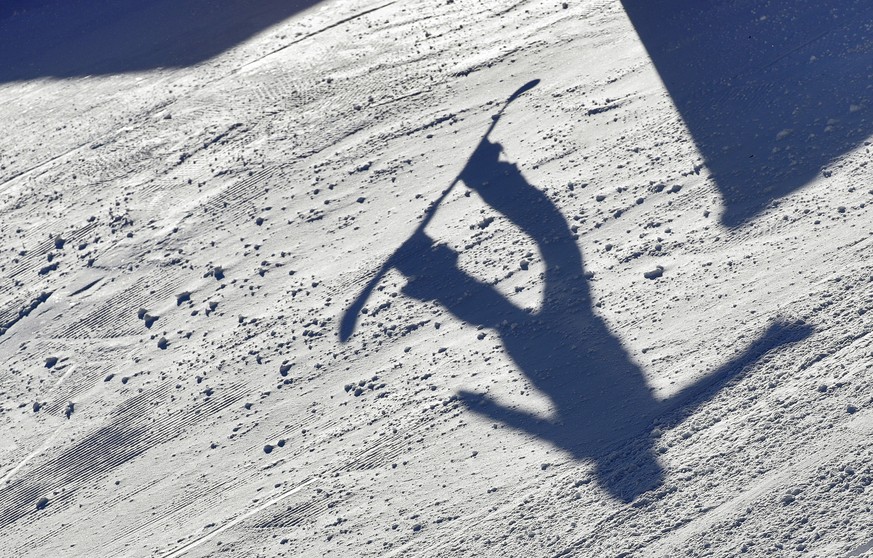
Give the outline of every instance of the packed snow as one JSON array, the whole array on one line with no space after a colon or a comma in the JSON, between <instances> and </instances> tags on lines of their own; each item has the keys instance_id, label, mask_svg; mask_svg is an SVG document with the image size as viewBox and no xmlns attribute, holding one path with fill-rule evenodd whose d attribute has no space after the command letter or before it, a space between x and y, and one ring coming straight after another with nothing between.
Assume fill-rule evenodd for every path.
<instances>
[{"instance_id":1,"label":"packed snow","mask_svg":"<svg viewBox=\"0 0 873 558\"><path fill-rule=\"evenodd\" d=\"M0 556L495 556L873 556L873 170L870 166L873 4L858 0L780 2L445 0L426 3L356 0L313 2L13 2L0 13L0 359Z\"/></svg>"}]
</instances>

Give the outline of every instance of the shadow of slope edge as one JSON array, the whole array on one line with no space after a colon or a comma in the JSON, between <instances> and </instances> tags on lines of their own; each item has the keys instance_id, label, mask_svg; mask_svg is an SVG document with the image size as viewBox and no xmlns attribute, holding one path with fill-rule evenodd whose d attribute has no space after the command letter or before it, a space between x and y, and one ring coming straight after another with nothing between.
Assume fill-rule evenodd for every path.
<instances>
[{"instance_id":1,"label":"shadow of slope edge","mask_svg":"<svg viewBox=\"0 0 873 558\"><path fill-rule=\"evenodd\" d=\"M319 0L265 0L257 2L242 0L159 0L148 2L128 0L11 0L0 5L0 84L46 77L63 78L90 75L115 74L163 68L191 66L216 56L268 28L316 4Z\"/></svg>"},{"instance_id":2,"label":"shadow of slope edge","mask_svg":"<svg viewBox=\"0 0 873 558\"><path fill-rule=\"evenodd\" d=\"M626 11L713 176L723 198L725 208L721 217L723 225L736 228L755 216L779 198L791 194L821 174L832 161L861 144L873 134L869 85L873 76L873 43L869 39L869 28L873 21L873 4L867 0L800 0L792 2L689 0L621 0Z\"/></svg>"}]
</instances>

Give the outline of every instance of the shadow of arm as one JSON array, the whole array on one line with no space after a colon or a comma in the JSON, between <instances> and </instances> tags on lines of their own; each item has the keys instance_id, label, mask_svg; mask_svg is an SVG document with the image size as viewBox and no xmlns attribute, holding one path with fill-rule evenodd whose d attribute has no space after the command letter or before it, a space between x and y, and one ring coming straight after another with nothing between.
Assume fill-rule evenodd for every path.
<instances>
[{"instance_id":1,"label":"shadow of arm","mask_svg":"<svg viewBox=\"0 0 873 558\"><path fill-rule=\"evenodd\" d=\"M488 396L462 390L458 394L459 400L470 410L482 416L508 426L516 430L522 431L541 438L548 438L553 426L548 422L530 413L516 410L498 403Z\"/></svg>"},{"instance_id":2,"label":"shadow of arm","mask_svg":"<svg viewBox=\"0 0 873 558\"><path fill-rule=\"evenodd\" d=\"M751 364L755 363L768 353L784 345L796 343L809 337L814 331L812 327L802 322L786 322L780 321L771 325L761 337L751 345L742 353L725 364L717 370L709 374L695 383L685 388L669 399L662 402L667 412L682 408L683 412L680 421L689 416L699 407L714 396L724 385L743 376L743 371Z\"/></svg>"}]
</instances>

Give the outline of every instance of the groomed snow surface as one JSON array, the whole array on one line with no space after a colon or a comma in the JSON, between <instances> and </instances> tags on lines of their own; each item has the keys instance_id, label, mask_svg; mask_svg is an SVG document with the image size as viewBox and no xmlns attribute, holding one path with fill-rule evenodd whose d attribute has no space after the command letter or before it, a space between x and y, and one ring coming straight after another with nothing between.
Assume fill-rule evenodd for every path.
<instances>
[{"instance_id":1,"label":"groomed snow surface","mask_svg":"<svg viewBox=\"0 0 873 558\"><path fill-rule=\"evenodd\" d=\"M294 556L502 557L873 556L873 169L870 165L873 4L852 0L782 3L615 0L372 2L56 2L11 2L0 18L0 360L0 556Z\"/></svg>"}]
</instances>

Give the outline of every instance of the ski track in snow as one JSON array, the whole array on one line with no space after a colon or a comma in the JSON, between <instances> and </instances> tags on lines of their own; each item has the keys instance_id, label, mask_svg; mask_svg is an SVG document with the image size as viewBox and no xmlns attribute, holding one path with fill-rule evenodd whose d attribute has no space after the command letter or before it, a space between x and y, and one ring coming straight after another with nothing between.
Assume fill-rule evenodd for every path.
<instances>
[{"instance_id":1,"label":"ski track in snow","mask_svg":"<svg viewBox=\"0 0 873 558\"><path fill-rule=\"evenodd\" d=\"M861 555L870 549L873 410L873 270L873 199L867 98L820 117L818 137L855 141L800 187L782 190L765 185L729 196L749 217L726 226L725 178L715 174L697 136L702 124L685 121L621 3L595 0L548 3L459 0L419 5L356 1L321 3L204 62L190 67L0 84L0 212L0 356L0 556L682 556ZM392 268L375 287L347 344L337 338L342 313L457 175L509 94L533 78L542 82L510 105L490 136L546 202L524 209L543 225L543 204L559 211L584 259L584 275L559 295L586 310L581 334L571 311L550 322L479 327L455 316L446 304L415 296L415 280ZM590 356L578 382L611 364L611 339L650 389L646 402L665 401L732 362L728 380L624 439L595 439L591 459L572 452L557 426L552 440L487 414L495 409L547 419L560 416L559 390L543 392L560 362L516 362L506 346L517 326L557 340L562 354ZM529 315L546 307L547 260L563 239L534 239L472 189L460 183L441 204L425 233L448 249L412 252L412 262L458 253L457 270ZM827 57L870 51L841 25L732 76L787 72ZM804 332L757 351L756 340L779 324L802 324ZM779 133L761 143L778 158L801 127L778 122ZM648 450L664 475L654 487L638 484ZM585 392L578 416L609 425L611 416L583 414L608 394ZM779 92L753 83L742 91L753 105ZM613 420L632 423L635 409L621 407ZM486 395L477 408L466 394Z\"/></svg>"}]
</instances>

